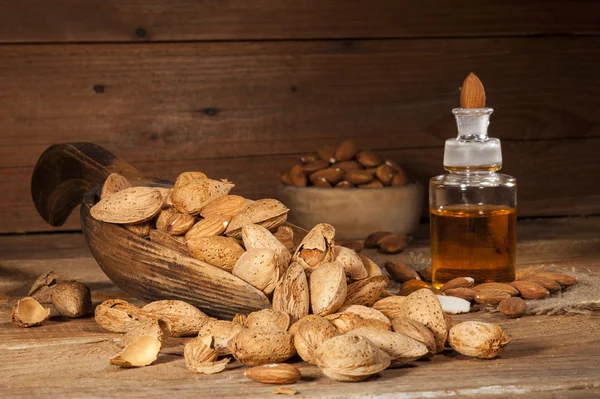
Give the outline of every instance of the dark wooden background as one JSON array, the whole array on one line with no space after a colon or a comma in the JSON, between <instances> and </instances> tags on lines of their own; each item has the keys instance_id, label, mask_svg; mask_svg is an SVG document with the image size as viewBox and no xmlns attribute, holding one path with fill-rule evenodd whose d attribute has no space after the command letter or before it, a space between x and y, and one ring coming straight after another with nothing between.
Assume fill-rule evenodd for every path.
<instances>
[{"instance_id":1,"label":"dark wooden background","mask_svg":"<svg viewBox=\"0 0 600 399\"><path fill-rule=\"evenodd\" d=\"M0 233L51 230L37 214L30 199L29 178L38 156L48 146L56 142L91 141L106 147L147 174L171 179L184 170L203 170L211 176L233 179L238 193L254 198L273 196L279 171L286 169L297 155L352 136L361 146L380 150L406 167L411 176L424 182L442 172L443 140L456 134L451 108L457 106L460 84L469 71L475 71L485 84L489 105L495 108L490 133L503 140L505 171L518 177L520 216L600 214L600 1L506 0L409 1L377 0L145 0L54 0L17 0L0 2ZM74 216L63 229L78 229L78 220Z\"/></svg>"}]
</instances>

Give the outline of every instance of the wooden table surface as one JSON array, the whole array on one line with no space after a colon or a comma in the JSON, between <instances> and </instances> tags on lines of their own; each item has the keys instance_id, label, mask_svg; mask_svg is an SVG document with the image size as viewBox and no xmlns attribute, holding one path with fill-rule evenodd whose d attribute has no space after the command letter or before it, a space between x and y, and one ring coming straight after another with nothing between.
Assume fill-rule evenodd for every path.
<instances>
[{"instance_id":1,"label":"wooden table surface","mask_svg":"<svg viewBox=\"0 0 600 399\"><path fill-rule=\"evenodd\" d=\"M16 299L26 295L29 287L36 277L46 271L53 270L64 277L81 281L91 287L94 303L111 298L131 299L112 284L99 268L89 253L80 233L0 237L0 398L28 397L93 398L135 397L214 398L275 398L273 386L255 383L243 377L243 367L235 365L225 372L209 376L197 375L186 369L182 355L182 339L171 339L155 364L140 369L122 369L108 364L108 358L119 352L116 341L120 335L104 331L90 317L74 320L54 317L42 327L24 329L13 326L10 321L10 310ZM297 361L304 378L292 386L299 398L389 398L486 397L490 396L540 398L584 398L600 396L600 315L582 316L533 316L511 321L501 316L478 312L456 318L500 322L509 332L514 340L499 358L492 360L476 360L452 353L436 356L430 361L418 361L408 367L384 371L378 376L360 383L339 383L323 377L316 367ZM519 222L518 267L552 263L564 267L600 272L600 218L530 220ZM399 258L418 252L428 255L427 242L418 241ZM388 257L368 252L379 264Z\"/></svg>"}]
</instances>

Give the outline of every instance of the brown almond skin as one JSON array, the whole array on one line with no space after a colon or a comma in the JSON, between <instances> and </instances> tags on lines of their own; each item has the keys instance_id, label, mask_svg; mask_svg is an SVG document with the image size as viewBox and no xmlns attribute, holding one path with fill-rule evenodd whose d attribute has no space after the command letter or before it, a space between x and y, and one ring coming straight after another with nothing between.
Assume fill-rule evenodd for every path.
<instances>
[{"instance_id":1,"label":"brown almond skin","mask_svg":"<svg viewBox=\"0 0 600 399\"><path fill-rule=\"evenodd\" d=\"M394 176L391 181L391 186L403 186L409 183L408 177L404 171L405 170L400 169Z\"/></svg>"},{"instance_id":2,"label":"brown almond skin","mask_svg":"<svg viewBox=\"0 0 600 399\"><path fill-rule=\"evenodd\" d=\"M335 185L335 188L353 188L354 186L353 184L345 180L343 180L339 182Z\"/></svg>"},{"instance_id":3,"label":"brown almond skin","mask_svg":"<svg viewBox=\"0 0 600 399\"><path fill-rule=\"evenodd\" d=\"M394 169L389 166L385 164L379 166L376 170L375 175L379 181L381 181L382 184L386 186L390 186L393 178L395 176L396 172Z\"/></svg>"},{"instance_id":4,"label":"brown almond skin","mask_svg":"<svg viewBox=\"0 0 600 399\"><path fill-rule=\"evenodd\" d=\"M474 280L471 278L462 277L458 277L451 280L445 283L440 289L443 292L450 289L463 288L472 288L474 285Z\"/></svg>"},{"instance_id":5,"label":"brown almond skin","mask_svg":"<svg viewBox=\"0 0 600 399\"><path fill-rule=\"evenodd\" d=\"M529 281L516 281L509 284L517 289L523 299L540 299L547 298L550 294L550 292L539 284Z\"/></svg>"},{"instance_id":6,"label":"brown almond skin","mask_svg":"<svg viewBox=\"0 0 600 399\"><path fill-rule=\"evenodd\" d=\"M566 288L578 283L579 281L575 278L566 274L559 273L545 272L534 273L532 276L543 277L551 279L555 281L561 285L561 286Z\"/></svg>"},{"instance_id":7,"label":"brown almond skin","mask_svg":"<svg viewBox=\"0 0 600 399\"><path fill-rule=\"evenodd\" d=\"M331 188L332 187L330 183L324 178L323 177L319 177L319 178L312 180L311 181L314 187L329 188Z\"/></svg>"},{"instance_id":8,"label":"brown almond skin","mask_svg":"<svg viewBox=\"0 0 600 399\"><path fill-rule=\"evenodd\" d=\"M283 184L289 185L293 185L293 184L288 172L282 172L280 175L280 179Z\"/></svg>"},{"instance_id":9,"label":"brown almond skin","mask_svg":"<svg viewBox=\"0 0 600 399\"><path fill-rule=\"evenodd\" d=\"M385 186L376 178L373 179L373 180L367 183L361 184L358 185L359 188L381 188Z\"/></svg>"},{"instance_id":10,"label":"brown almond skin","mask_svg":"<svg viewBox=\"0 0 600 399\"><path fill-rule=\"evenodd\" d=\"M303 167L303 171L306 173L311 174L318 171L329 167L329 162L324 160L319 159L306 164Z\"/></svg>"},{"instance_id":11,"label":"brown almond skin","mask_svg":"<svg viewBox=\"0 0 600 399\"><path fill-rule=\"evenodd\" d=\"M464 287L460 287L462 288L456 288L448 289L442 292L446 295L449 296L457 297L472 302L477 292L474 290L470 288Z\"/></svg>"},{"instance_id":12,"label":"brown almond skin","mask_svg":"<svg viewBox=\"0 0 600 399\"><path fill-rule=\"evenodd\" d=\"M328 162L331 163L335 162L334 156L335 150L336 149L330 146L325 146L317 152L319 158Z\"/></svg>"},{"instance_id":13,"label":"brown almond skin","mask_svg":"<svg viewBox=\"0 0 600 399\"><path fill-rule=\"evenodd\" d=\"M256 382L268 384L292 384L300 380L301 374L297 367L291 364L283 363L277 364L268 364L249 368L243 374L249 379Z\"/></svg>"},{"instance_id":14,"label":"brown almond skin","mask_svg":"<svg viewBox=\"0 0 600 399\"><path fill-rule=\"evenodd\" d=\"M526 302L522 299L518 297L511 297L502 300L499 304L498 309L505 315L511 318L519 318L525 315L527 310L527 306Z\"/></svg>"},{"instance_id":15,"label":"brown almond skin","mask_svg":"<svg viewBox=\"0 0 600 399\"><path fill-rule=\"evenodd\" d=\"M396 234L393 234L382 237L378 242L378 247L381 252L391 254L397 253L401 252L407 247L408 243L407 237L402 235Z\"/></svg>"},{"instance_id":16,"label":"brown almond skin","mask_svg":"<svg viewBox=\"0 0 600 399\"><path fill-rule=\"evenodd\" d=\"M292 182L293 185L297 186L302 187L307 185L307 179L305 173L304 173L302 165L298 164L294 164L296 165L293 165L288 173Z\"/></svg>"},{"instance_id":17,"label":"brown almond skin","mask_svg":"<svg viewBox=\"0 0 600 399\"><path fill-rule=\"evenodd\" d=\"M362 251L364 247L363 243L359 241L355 240L347 240L339 243L339 245L353 250L358 253Z\"/></svg>"},{"instance_id":18,"label":"brown almond skin","mask_svg":"<svg viewBox=\"0 0 600 399\"><path fill-rule=\"evenodd\" d=\"M530 281L538 284L545 288L550 292L555 292L560 291L562 287L557 281L544 277L532 275L533 276L527 276L518 280L521 281Z\"/></svg>"},{"instance_id":19,"label":"brown almond skin","mask_svg":"<svg viewBox=\"0 0 600 399\"><path fill-rule=\"evenodd\" d=\"M320 170L311 174L309 178L312 183L315 184L315 180L322 178L326 180L331 184L335 184L342 180L343 172L341 169L334 167L330 167L325 169Z\"/></svg>"},{"instance_id":20,"label":"brown almond skin","mask_svg":"<svg viewBox=\"0 0 600 399\"><path fill-rule=\"evenodd\" d=\"M432 270L431 266L429 266L418 270L417 272L421 278L421 279L425 281L430 282L432 281Z\"/></svg>"},{"instance_id":21,"label":"brown almond skin","mask_svg":"<svg viewBox=\"0 0 600 399\"><path fill-rule=\"evenodd\" d=\"M476 285L472 288L476 291L491 289L504 291L508 293L512 296L515 296L519 294L518 290L514 287L509 284L499 283L495 282L492 282L488 283L484 283Z\"/></svg>"},{"instance_id":22,"label":"brown almond skin","mask_svg":"<svg viewBox=\"0 0 600 399\"><path fill-rule=\"evenodd\" d=\"M403 283L410 280L421 280L421 279L417 272L413 269L402 262L397 262L389 261L385 263L385 268L392 278L395 281Z\"/></svg>"},{"instance_id":23,"label":"brown almond skin","mask_svg":"<svg viewBox=\"0 0 600 399\"><path fill-rule=\"evenodd\" d=\"M365 240L364 243L365 248L376 248L379 241L382 238L393 233L385 231L377 231L379 232L374 232L370 234L369 235Z\"/></svg>"},{"instance_id":24,"label":"brown almond skin","mask_svg":"<svg viewBox=\"0 0 600 399\"><path fill-rule=\"evenodd\" d=\"M304 164L306 164L319 160L318 156L314 154L306 154L300 157L300 161Z\"/></svg>"},{"instance_id":25,"label":"brown almond skin","mask_svg":"<svg viewBox=\"0 0 600 399\"><path fill-rule=\"evenodd\" d=\"M345 161L341 162L337 162L333 165L337 168L341 169L344 173L348 173L351 171L357 170L361 170L363 168L362 167L358 162L354 161Z\"/></svg>"},{"instance_id":26,"label":"brown almond skin","mask_svg":"<svg viewBox=\"0 0 600 399\"><path fill-rule=\"evenodd\" d=\"M335 161L348 161L353 159L356 155L358 151L358 148L356 144L353 140L345 140L339 145L335 151L334 156Z\"/></svg>"},{"instance_id":27,"label":"brown almond skin","mask_svg":"<svg viewBox=\"0 0 600 399\"><path fill-rule=\"evenodd\" d=\"M349 181L350 183L358 185L368 183L373 180L373 176L368 172L363 170L351 170L345 174L345 180Z\"/></svg>"},{"instance_id":28,"label":"brown almond skin","mask_svg":"<svg viewBox=\"0 0 600 399\"><path fill-rule=\"evenodd\" d=\"M414 292L424 288L431 289L430 285L424 281L414 279L416 280L409 280L403 283L396 295L401 296L407 296Z\"/></svg>"},{"instance_id":29,"label":"brown almond skin","mask_svg":"<svg viewBox=\"0 0 600 399\"><path fill-rule=\"evenodd\" d=\"M485 290L476 291L474 298L475 302L484 305L496 306L504 299L509 298L512 296L506 292L501 290L489 289L483 289Z\"/></svg>"},{"instance_id":30,"label":"brown almond skin","mask_svg":"<svg viewBox=\"0 0 600 399\"><path fill-rule=\"evenodd\" d=\"M368 168L372 167L376 167L380 165L382 161L378 154L372 151L362 151L358 153L356 157L358 162L363 166Z\"/></svg>"}]
</instances>

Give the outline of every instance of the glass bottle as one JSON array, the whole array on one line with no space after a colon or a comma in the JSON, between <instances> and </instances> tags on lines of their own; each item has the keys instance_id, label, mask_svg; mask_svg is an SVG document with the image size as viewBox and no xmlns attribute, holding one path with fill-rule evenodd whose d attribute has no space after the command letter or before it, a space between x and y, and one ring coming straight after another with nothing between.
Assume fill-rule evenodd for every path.
<instances>
[{"instance_id":1,"label":"glass bottle","mask_svg":"<svg viewBox=\"0 0 600 399\"><path fill-rule=\"evenodd\" d=\"M431 178L430 185L431 249L433 284L438 288L446 282L457 277L473 277L476 283L513 281L515 277L516 237L516 178L496 172L503 166L500 140L488 137L487 131L493 108L457 108L453 110L458 128L458 138L446 140L444 158L444 168L451 173Z\"/></svg>"}]
</instances>

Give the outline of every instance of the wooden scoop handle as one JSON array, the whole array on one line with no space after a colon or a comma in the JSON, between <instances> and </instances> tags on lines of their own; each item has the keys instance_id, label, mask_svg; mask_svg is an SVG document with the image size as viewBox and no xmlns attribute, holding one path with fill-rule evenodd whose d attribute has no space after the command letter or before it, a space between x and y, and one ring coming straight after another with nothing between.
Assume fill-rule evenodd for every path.
<instances>
[{"instance_id":1,"label":"wooden scoop handle","mask_svg":"<svg viewBox=\"0 0 600 399\"><path fill-rule=\"evenodd\" d=\"M101 185L111 173L120 173L135 185L147 184L165 185L170 182L144 176L136 169L128 163L119 159L112 153L100 146L85 142L52 145L44 151L36 163L31 180L31 190L33 201L39 213L46 222L53 226L61 226L72 212L81 202L86 191L95 186Z\"/></svg>"}]
</instances>

